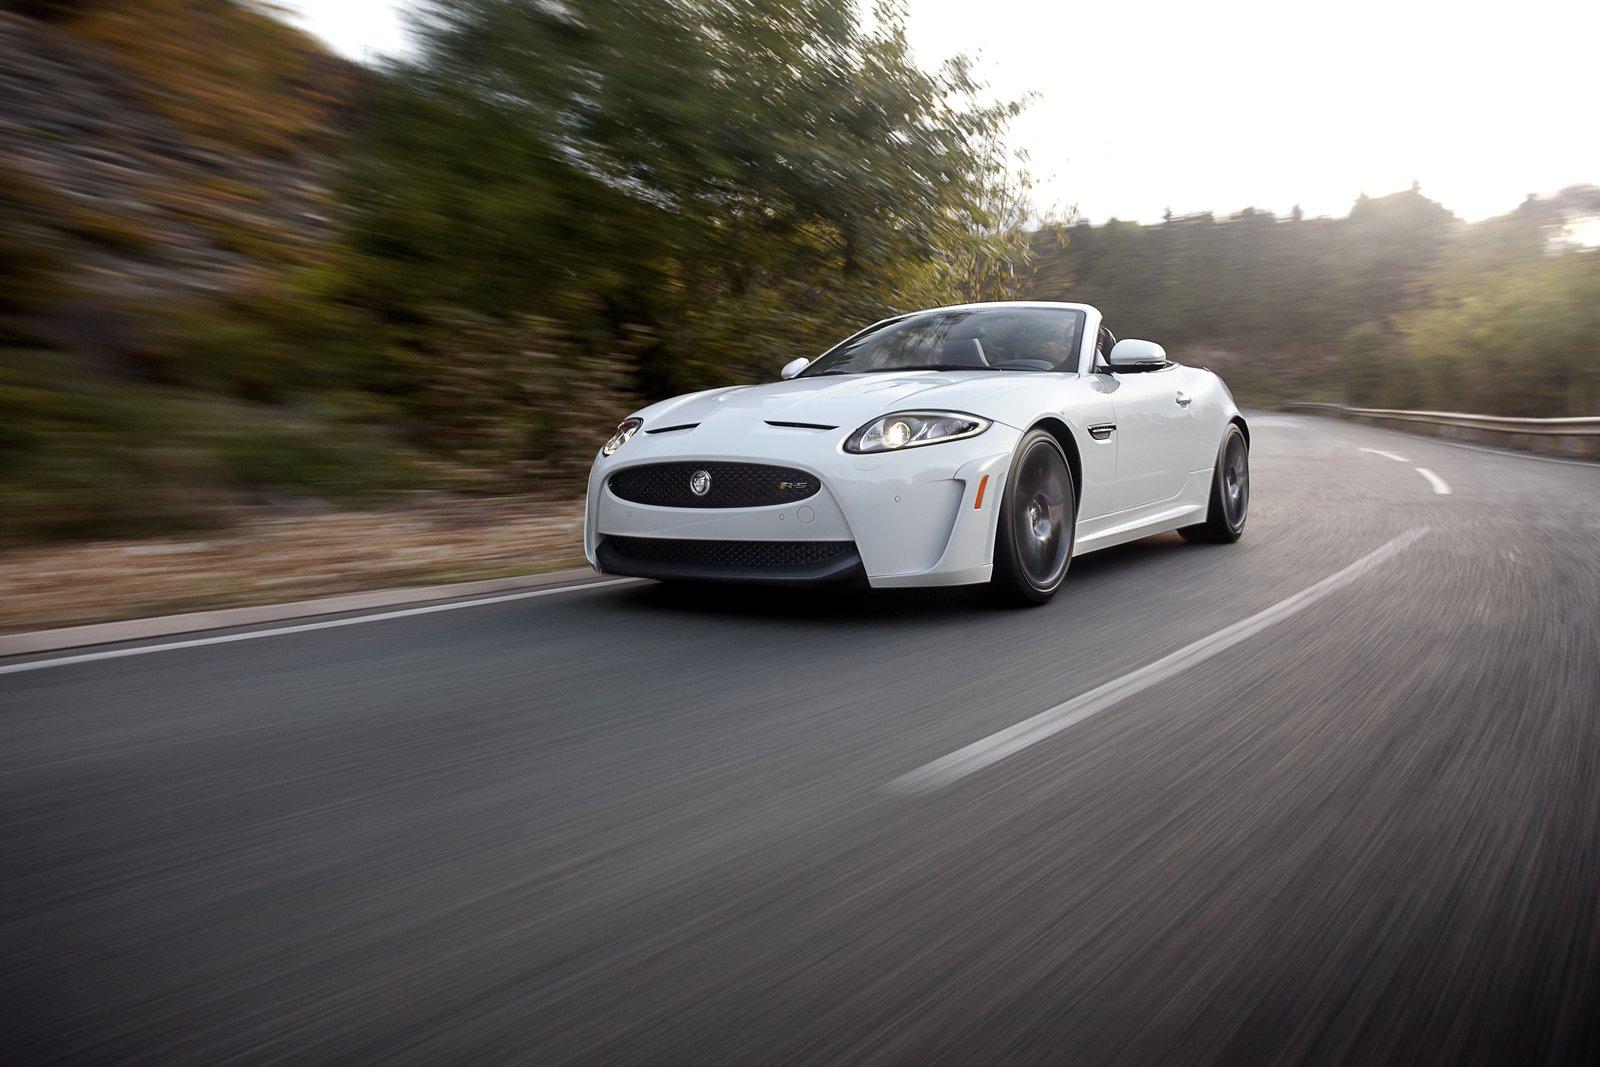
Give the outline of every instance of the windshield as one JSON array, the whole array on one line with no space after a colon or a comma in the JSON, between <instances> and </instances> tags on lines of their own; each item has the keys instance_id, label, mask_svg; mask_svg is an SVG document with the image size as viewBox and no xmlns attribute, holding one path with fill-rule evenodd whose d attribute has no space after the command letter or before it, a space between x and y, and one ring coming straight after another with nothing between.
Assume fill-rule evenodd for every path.
<instances>
[{"instance_id":1,"label":"windshield","mask_svg":"<svg viewBox=\"0 0 1600 1067\"><path fill-rule=\"evenodd\" d=\"M804 371L802 376L915 370L1074 371L1085 314L1076 309L1015 306L942 311L912 315L875 327L833 348Z\"/></svg>"}]
</instances>

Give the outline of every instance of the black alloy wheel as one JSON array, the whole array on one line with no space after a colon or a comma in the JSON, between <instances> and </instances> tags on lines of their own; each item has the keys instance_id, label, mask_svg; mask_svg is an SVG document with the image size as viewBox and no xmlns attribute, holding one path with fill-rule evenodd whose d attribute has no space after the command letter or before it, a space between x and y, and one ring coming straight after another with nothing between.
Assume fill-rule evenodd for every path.
<instances>
[{"instance_id":1,"label":"black alloy wheel","mask_svg":"<svg viewBox=\"0 0 1600 1067\"><path fill-rule=\"evenodd\" d=\"M1007 602L1038 605L1048 600L1062 583L1070 563L1075 534L1076 502L1071 471L1060 443L1045 430L1031 430L1019 445L1009 473L997 523L993 587Z\"/></svg>"},{"instance_id":2,"label":"black alloy wheel","mask_svg":"<svg viewBox=\"0 0 1600 1067\"><path fill-rule=\"evenodd\" d=\"M1205 522L1180 529L1179 533L1190 542L1231 543L1240 539L1247 519L1250 494L1249 469L1249 446L1238 423L1229 423L1219 446L1218 458L1213 477L1207 516Z\"/></svg>"}]
</instances>

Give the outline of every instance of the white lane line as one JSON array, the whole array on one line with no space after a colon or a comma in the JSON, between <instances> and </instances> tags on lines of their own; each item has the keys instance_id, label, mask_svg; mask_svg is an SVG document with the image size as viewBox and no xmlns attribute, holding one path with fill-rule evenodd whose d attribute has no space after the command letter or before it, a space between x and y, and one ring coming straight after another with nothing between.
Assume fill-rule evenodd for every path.
<instances>
[{"instance_id":1,"label":"white lane line","mask_svg":"<svg viewBox=\"0 0 1600 1067\"><path fill-rule=\"evenodd\" d=\"M1436 495L1450 495L1452 491L1449 485L1436 473L1426 468L1420 467L1412 467L1415 471L1422 475L1429 483ZM1410 462L1407 458L1391 452L1367 447L1360 447L1360 451L1380 456L1397 462L1406 463Z\"/></svg>"},{"instance_id":2,"label":"white lane line","mask_svg":"<svg viewBox=\"0 0 1600 1067\"><path fill-rule=\"evenodd\" d=\"M188 639L160 644L114 649L18 663L0 665L0 675L16 673L221 644L225 644L336 628L542 597L566 592L634 583L639 579L619 578L607 580L498 595L471 600L429 605L365 615L238 633Z\"/></svg>"},{"instance_id":3,"label":"white lane line","mask_svg":"<svg viewBox=\"0 0 1600 1067\"><path fill-rule=\"evenodd\" d=\"M1450 486L1436 473L1426 468L1414 466L1414 470L1428 480L1435 494L1440 495L1450 495L1452 491Z\"/></svg>"},{"instance_id":4,"label":"white lane line","mask_svg":"<svg viewBox=\"0 0 1600 1067\"><path fill-rule=\"evenodd\" d=\"M1126 699L1216 655L1271 626L1298 613L1387 560L1430 532L1428 527L1419 527L1395 538L1328 577L1262 611L1188 645L1171 654L894 779L884 787L886 792L902 795L925 793L941 788L996 763L1120 703Z\"/></svg>"}]
</instances>

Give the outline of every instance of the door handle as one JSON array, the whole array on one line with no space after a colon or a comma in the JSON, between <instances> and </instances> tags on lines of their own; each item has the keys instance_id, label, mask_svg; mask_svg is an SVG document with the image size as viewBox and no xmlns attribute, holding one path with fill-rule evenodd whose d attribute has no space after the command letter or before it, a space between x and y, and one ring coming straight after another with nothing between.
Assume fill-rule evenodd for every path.
<instances>
[{"instance_id":1,"label":"door handle","mask_svg":"<svg viewBox=\"0 0 1600 1067\"><path fill-rule=\"evenodd\" d=\"M1192 399L1183 392L1178 390L1175 397L1175 401L1179 406L1186 407L1191 403Z\"/></svg>"}]
</instances>

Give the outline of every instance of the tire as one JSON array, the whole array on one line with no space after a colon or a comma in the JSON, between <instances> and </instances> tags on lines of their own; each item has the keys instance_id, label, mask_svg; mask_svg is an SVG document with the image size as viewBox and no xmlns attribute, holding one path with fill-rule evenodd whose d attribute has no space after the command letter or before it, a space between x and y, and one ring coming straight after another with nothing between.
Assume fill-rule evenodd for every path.
<instances>
[{"instance_id":1,"label":"tire","mask_svg":"<svg viewBox=\"0 0 1600 1067\"><path fill-rule=\"evenodd\" d=\"M1070 466L1058 441L1046 431L1037 428L1025 435L1017 448L1007 479L998 514L991 590L1001 602L1019 606L1038 605L1047 602L1062 583L1070 563L1075 534L1076 499Z\"/></svg>"},{"instance_id":2,"label":"tire","mask_svg":"<svg viewBox=\"0 0 1600 1067\"><path fill-rule=\"evenodd\" d=\"M1241 537L1247 520L1250 488L1249 483L1248 444L1238 424L1229 422L1220 444L1211 487L1207 517L1205 522L1179 529L1179 534L1189 542L1234 543Z\"/></svg>"}]
</instances>

